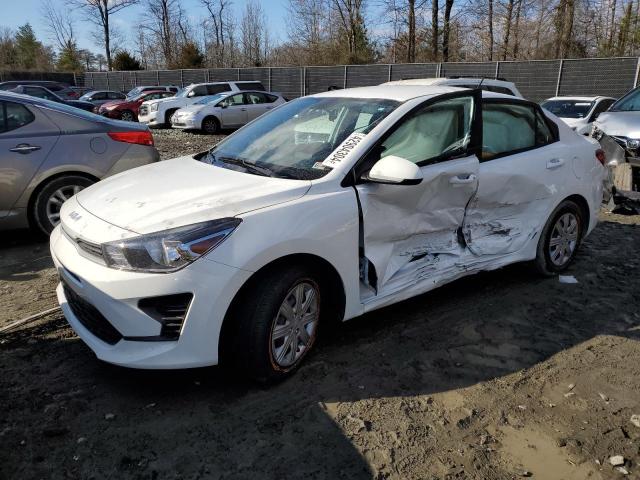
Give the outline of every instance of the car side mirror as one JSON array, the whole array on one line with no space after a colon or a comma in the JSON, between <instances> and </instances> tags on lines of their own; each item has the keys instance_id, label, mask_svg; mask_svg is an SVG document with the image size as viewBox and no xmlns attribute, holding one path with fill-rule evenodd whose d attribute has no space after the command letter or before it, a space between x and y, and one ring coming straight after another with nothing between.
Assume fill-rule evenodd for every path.
<instances>
[{"instance_id":1,"label":"car side mirror","mask_svg":"<svg viewBox=\"0 0 640 480\"><path fill-rule=\"evenodd\" d=\"M391 155L383 158L376 162L366 176L365 179L371 182L384 184L401 185L416 185L422 182L423 176L419 167L415 164L401 157Z\"/></svg>"}]
</instances>

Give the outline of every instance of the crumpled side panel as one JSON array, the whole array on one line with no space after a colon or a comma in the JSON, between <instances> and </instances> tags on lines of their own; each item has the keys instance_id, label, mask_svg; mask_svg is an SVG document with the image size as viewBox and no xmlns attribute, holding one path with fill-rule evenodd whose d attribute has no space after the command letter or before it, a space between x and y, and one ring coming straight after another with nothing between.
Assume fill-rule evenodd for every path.
<instances>
[{"instance_id":1,"label":"crumpled side panel","mask_svg":"<svg viewBox=\"0 0 640 480\"><path fill-rule=\"evenodd\" d=\"M453 176L477 173L477 158L469 157L421 168L425 179L417 186L404 186L369 184L359 185L358 188L363 211L364 225L365 255L374 266L377 273L379 293L383 294L416 282L456 263L464 251L457 238L457 230L462 224L467 203L477 188L477 182L454 186L449 182Z\"/></svg>"},{"instance_id":2,"label":"crumpled side panel","mask_svg":"<svg viewBox=\"0 0 640 480\"><path fill-rule=\"evenodd\" d=\"M532 175L514 173L506 169L499 171L495 168L484 170L482 164L480 174L481 179L477 193L469 205L464 222L463 233L469 250L476 255L499 255L512 253L524 248L538 232L546 204L540 200L552 197L556 190L556 186L543 184L542 179Z\"/></svg>"}]
</instances>

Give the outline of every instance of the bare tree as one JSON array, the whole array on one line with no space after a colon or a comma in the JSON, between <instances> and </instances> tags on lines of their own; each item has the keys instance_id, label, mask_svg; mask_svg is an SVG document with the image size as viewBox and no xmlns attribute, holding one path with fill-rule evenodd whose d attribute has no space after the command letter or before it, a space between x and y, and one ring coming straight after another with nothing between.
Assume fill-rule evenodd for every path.
<instances>
[{"instance_id":1,"label":"bare tree","mask_svg":"<svg viewBox=\"0 0 640 480\"><path fill-rule=\"evenodd\" d=\"M76 6L83 12L87 20L97 26L100 30L99 37L101 42L104 46L107 65L107 69L111 70L112 64L111 54L112 52L111 44L113 28L110 22L113 15L128 7L137 4L139 0L68 0L70 6Z\"/></svg>"},{"instance_id":2,"label":"bare tree","mask_svg":"<svg viewBox=\"0 0 640 480\"><path fill-rule=\"evenodd\" d=\"M42 0L41 5L41 11L43 20L46 27L51 38L55 43L58 49L62 50L66 48L75 47L76 40L74 34L74 16L64 8L60 8L60 4L54 4L53 0Z\"/></svg>"},{"instance_id":3,"label":"bare tree","mask_svg":"<svg viewBox=\"0 0 640 480\"><path fill-rule=\"evenodd\" d=\"M455 0L445 0L445 9L443 22L442 37L442 52L443 62L449 61L450 30L450 25L451 13L454 1Z\"/></svg>"},{"instance_id":4,"label":"bare tree","mask_svg":"<svg viewBox=\"0 0 640 480\"><path fill-rule=\"evenodd\" d=\"M254 0L249 0L246 5L243 14L240 26L242 52L245 64L252 66L261 66L266 58L269 47L269 40L268 31L266 27L266 19L265 14L260 4Z\"/></svg>"},{"instance_id":5,"label":"bare tree","mask_svg":"<svg viewBox=\"0 0 640 480\"><path fill-rule=\"evenodd\" d=\"M230 9L232 5L231 0L200 0L202 5L205 7L209 14L209 18L205 24L212 24L214 33L214 42L213 46L214 56L214 65L220 67L225 65L225 59L226 49L230 35L229 28L233 25ZM207 51L207 42L205 37L205 51Z\"/></svg>"}]
</instances>

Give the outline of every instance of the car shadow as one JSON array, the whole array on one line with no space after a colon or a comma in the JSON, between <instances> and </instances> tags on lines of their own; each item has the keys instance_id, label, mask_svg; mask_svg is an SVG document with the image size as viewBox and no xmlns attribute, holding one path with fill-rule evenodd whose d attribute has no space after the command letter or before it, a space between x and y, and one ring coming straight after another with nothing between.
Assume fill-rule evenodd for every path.
<instances>
[{"instance_id":1,"label":"car shadow","mask_svg":"<svg viewBox=\"0 0 640 480\"><path fill-rule=\"evenodd\" d=\"M556 354L600 335L616 335L640 341L636 311L638 300L635 290L619 286L621 281L637 285L640 254L635 246L640 239L639 227L605 222L589 237L567 274L575 276L579 284L561 284L556 277L538 278L524 265L516 265L459 280L426 294L357 318L327 333L299 371L287 381L266 388L235 378L215 367L178 371L135 371L98 362L87 347L69 332L62 317L24 329L8 336L0 357L5 365L2 386L18 429L44 424L67 425L73 435L90 437L91 461L74 462L75 440L46 439L31 447L31 457L44 459L29 466L12 457L1 463L7 475L19 470L28 477L43 476L51 468L80 476L116 474L120 478L163 478L167 476L226 478L378 478L364 454L356 448L340 425L347 421L362 421L362 430L372 428L365 419L343 418L339 404L402 397L433 395L499 378L534 366ZM52 423L49 416L46 411L60 414ZM26 408L31 413L22 419L18 414ZM18 398L27 390L30 399ZM20 350L20 359L10 353Z\"/></svg>"},{"instance_id":2,"label":"car shadow","mask_svg":"<svg viewBox=\"0 0 640 480\"><path fill-rule=\"evenodd\" d=\"M48 238L41 234L35 233L30 230L15 230L3 232L0 236L0 280L28 280L38 277L37 272L53 266L53 262L50 255Z\"/></svg>"}]
</instances>

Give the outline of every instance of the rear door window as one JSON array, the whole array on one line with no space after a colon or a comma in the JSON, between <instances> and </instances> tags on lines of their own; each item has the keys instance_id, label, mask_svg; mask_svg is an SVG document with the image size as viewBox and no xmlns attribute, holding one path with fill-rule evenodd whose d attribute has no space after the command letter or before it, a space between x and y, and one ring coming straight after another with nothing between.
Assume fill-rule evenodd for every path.
<instances>
[{"instance_id":1,"label":"rear door window","mask_svg":"<svg viewBox=\"0 0 640 480\"><path fill-rule=\"evenodd\" d=\"M12 102L0 102L0 133L2 133L18 129L34 121L35 117L31 111L24 106L24 105Z\"/></svg>"},{"instance_id":2,"label":"rear door window","mask_svg":"<svg viewBox=\"0 0 640 480\"><path fill-rule=\"evenodd\" d=\"M255 92L252 92L245 94L247 98L247 104L258 104L267 103L267 100L265 95L261 93Z\"/></svg>"},{"instance_id":3,"label":"rear door window","mask_svg":"<svg viewBox=\"0 0 640 480\"><path fill-rule=\"evenodd\" d=\"M92 95L91 96L91 100L106 100L107 98L107 93L105 92L97 92Z\"/></svg>"},{"instance_id":4,"label":"rear door window","mask_svg":"<svg viewBox=\"0 0 640 480\"><path fill-rule=\"evenodd\" d=\"M554 142L556 138L543 114L534 106L526 103L490 102L484 101L482 108L483 132L482 161L484 161L537 148Z\"/></svg>"},{"instance_id":5,"label":"rear door window","mask_svg":"<svg viewBox=\"0 0 640 480\"><path fill-rule=\"evenodd\" d=\"M111 99L122 99L126 97L122 94L118 92L109 92L108 94L108 98Z\"/></svg>"}]
</instances>

